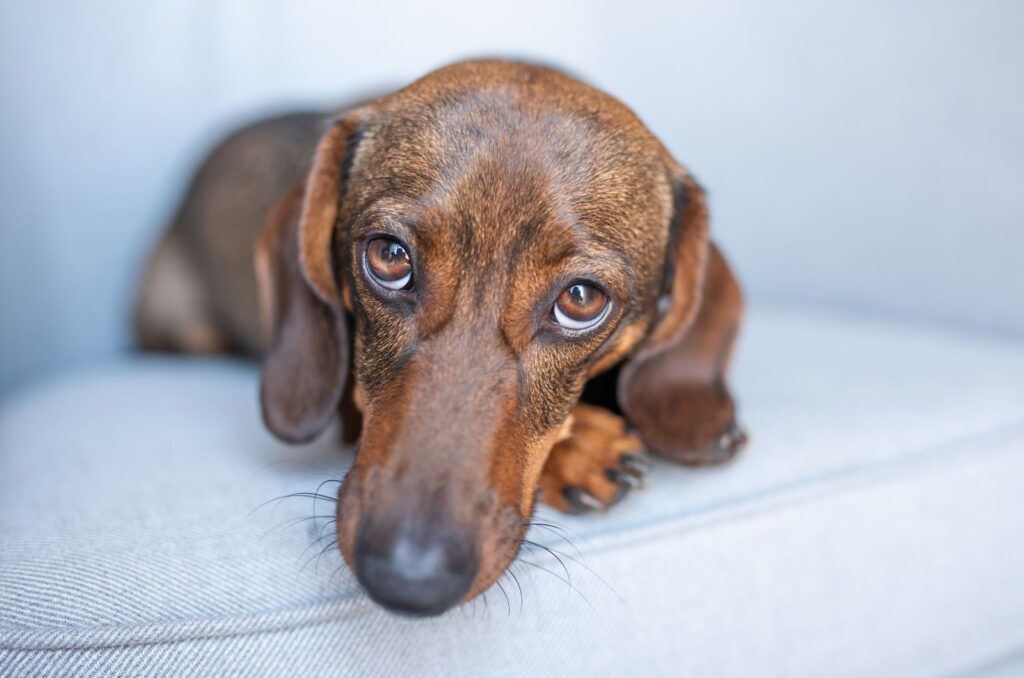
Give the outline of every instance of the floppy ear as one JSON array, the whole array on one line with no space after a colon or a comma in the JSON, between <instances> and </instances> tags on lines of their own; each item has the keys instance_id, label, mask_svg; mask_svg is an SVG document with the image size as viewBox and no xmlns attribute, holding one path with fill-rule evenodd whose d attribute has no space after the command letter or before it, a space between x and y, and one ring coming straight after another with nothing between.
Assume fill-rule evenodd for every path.
<instances>
[{"instance_id":1,"label":"floppy ear","mask_svg":"<svg viewBox=\"0 0 1024 678\"><path fill-rule=\"evenodd\" d=\"M287 442L307 442L319 434L335 415L343 392L349 359L348 333L342 304L340 284L335 275L333 261L333 241L348 153L354 136L354 124L347 119L335 122L318 144L309 176L286 196L271 213L256 247L256 268L259 287L261 317L268 342L264 362L260 396L264 421L273 434Z\"/></svg>"},{"instance_id":2,"label":"floppy ear","mask_svg":"<svg viewBox=\"0 0 1024 678\"><path fill-rule=\"evenodd\" d=\"M665 277L656 320L648 335L619 371L617 389L619 405L652 451L684 463L703 464L725 460L746 441L734 423L734 405L725 383L725 373L742 312L740 289L719 251L708 240L708 210L703 190L692 177L679 169L675 177L676 201L665 268Z\"/></svg>"},{"instance_id":3,"label":"floppy ear","mask_svg":"<svg viewBox=\"0 0 1024 678\"><path fill-rule=\"evenodd\" d=\"M658 317L646 340L634 355L643 358L668 349L682 338L692 323L700 305L708 247L709 215L704 191L692 176L680 169L674 173L674 210L665 262L663 283L658 305Z\"/></svg>"}]
</instances>

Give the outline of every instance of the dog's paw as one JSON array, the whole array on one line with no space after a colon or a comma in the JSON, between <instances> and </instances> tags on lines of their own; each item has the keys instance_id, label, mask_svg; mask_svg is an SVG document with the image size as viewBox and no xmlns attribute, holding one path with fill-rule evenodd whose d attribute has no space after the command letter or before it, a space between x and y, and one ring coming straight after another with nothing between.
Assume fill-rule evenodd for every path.
<instances>
[{"instance_id":1,"label":"dog's paw","mask_svg":"<svg viewBox=\"0 0 1024 678\"><path fill-rule=\"evenodd\" d=\"M574 411L570 435L554 446L542 472L540 487L542 500L550 506L567 513L584 513L604 510L619 501L632 490L641 486L649 465L639 438L635 433L629 432L623 419L602 408L581 404Z\"/></svg>"}]
</instances>

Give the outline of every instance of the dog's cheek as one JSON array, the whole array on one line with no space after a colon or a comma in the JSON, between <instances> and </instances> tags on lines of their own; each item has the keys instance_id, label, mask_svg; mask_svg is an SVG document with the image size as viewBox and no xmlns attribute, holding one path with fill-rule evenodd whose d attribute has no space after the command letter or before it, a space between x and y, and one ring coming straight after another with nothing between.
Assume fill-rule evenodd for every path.
<instances>
[{"instance_id":1,"label":"dog's cheek","mask_svg":"<svg viewBox=\"0 0 1024 678\"><path fill-rule=\"evenodd\" d=\"M536 342L522 355L519 372L523 375L518 401L513 416L523 435L533 442L527 451L531 459L537 456L534 448L540 449L543 456L548 451L543 449L547 442L554 442L552 436L556 435L573 409L585 383L588 354L582 350L572 352L561 346Z\"/></svg>"},{"instance_id":2,"label":"dog's cheek","mask_svg":"<svg viewBox=\"0 0 1024 678\"><path fill-rule=\"evenodd\" d=\"M395 332L375 332L369 335L360 332L357 338L357 357L355 369L358 388L354 395L358 407L365 415L369 415L371 410L387 409L387 405L395 398L402 394L403 369L407 364L407 358L412 352L407 343L401 340Z\"/></svg>"},{"instance_id":3,"label":"dog's cheek","mask_svg":"<svg viewBox=\"0 0 1024 678\"><path fill-rule=\"evenodd\" d=\"M523 469L521 492L519 503L520 513L524 520L528 520L531 516L543 468L555 444L564 439L571 434L572 416L570 415L557 427L551 430L544 436L528 447L526 454L526 462Z\"/></svg>"},{"instance_id":4,"label":"dog's cheek","mask_svg":"<svg viewBox=\"0 0 1024 678\"><path fill-rule=\"evenodd\" d=\"M354 468L346 477L340 489L337 505L336 522L336 539L338 547L351 571L355 572L354 559L354 547L356 539L359 521L359 510L361 485L354 480Z\"/></svg>"},{"instance_id":5,"label":"dog's cheek","mask_svg":"<svg viewBox=\"0 0 1024 678\"><path fill-rule=\"evenodd\" d=\"M356 461L347 474L339 490L336 512L336 538L338 547L350 569L354 572L354 549L363 516L363 507L369 506L377 494L376 489L379 483L380 475L377 467L367 462L367 458L357 455Z\"/></svg>"},{"instance_id":6,"label":"dog's cheek","mask_svg":"<svg viewBox=\"0 0 1024 678\"><path fill-rule=\"evenodd\" d=\"M499 482L497 496L501 509L487 511L489 517L482 526L480 547L481 569L464 601L468 601L484 592L500 578L515 559L527 530L537 498L541 473L553 446L571 434L572 420L570 415L561 424L528 446L517 467L520 474L519 478L506 478L507 482Z\"/></svg>"},{"instance_id":7,"label":"dog's cheek","mask_svg":"<svg viewBox=\"0 0 1024 678\"><path fill-rule=\"evenodd\" d=\"M588 378L592 378L604 372L625 358L639 343L647 333L648 323L637 323L624 328L618 332L619 336L611 347L598 359L594 363L588 373Z\"/></svg>"},{"instance_id":8,"label":"dog's cheek","mask_svg":"<svg viewBox=\"0 0 1024 678\"><path fill-rule=\"evenodd\" d=\"M479 545L481 568L463 602L470 600L485 591L504 574L518 552L520 541L525 534L526 524L515 506L506 506L493 514L482 527L482 540Z\"/></svg>"}]
</instances>

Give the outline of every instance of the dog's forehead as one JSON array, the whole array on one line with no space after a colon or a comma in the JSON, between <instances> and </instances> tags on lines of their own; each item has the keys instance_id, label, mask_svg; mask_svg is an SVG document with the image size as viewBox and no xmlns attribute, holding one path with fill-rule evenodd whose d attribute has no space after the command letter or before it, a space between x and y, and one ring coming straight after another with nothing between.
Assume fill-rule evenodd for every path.
<instances>
[{"instance_id":1,"label":"dog's forehead","mask_svg":"<svg viewBox=\"0 0 1024 678\"><path fill-rule=\"evenodd\" d=\"M524 228L592 235L628 252L636 239L661 241L661 225L668 223L672 200L664 149L630 110L611 97L553 70L518 64L475 62L442 69L384 100L364 126L351 169L354 191L363 195L363 203L386 194L387 199L433 215L438 228L458 222L480 228L516 231ZM643 247L660 244L639 242Z\"/></svg>"}]
</instances>

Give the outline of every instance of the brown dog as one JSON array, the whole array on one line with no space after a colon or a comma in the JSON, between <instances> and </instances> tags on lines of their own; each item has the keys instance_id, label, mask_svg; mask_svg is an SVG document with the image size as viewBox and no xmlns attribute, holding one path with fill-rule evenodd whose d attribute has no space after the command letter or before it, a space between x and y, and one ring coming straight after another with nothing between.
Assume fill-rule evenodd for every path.
<instances>
[{"instance_id":1,"label":"brown dog","mask_svg":"<svg viewBox=\"0 0 1024 678\"><path fill-rule=\"evenodd\" d=\"M274 434L290 443L311 440L340 412L347 439L359 438L357 459L339 492L337 544L369 594L388 609L434 615L487 589L515 558L538 496L559 509L578 512L608 507L636 482L638 442L652 452L685 465L727 461L744 443L724 377L742 313L741 292L723 257L708 239L708 216L703 191L629 109L614 99L552 69L515 63L477 60L439 69L398 92L339 113L323 132L320 114L288 115L247 128L220 146L202 167L175 222L152 261L137 316L141 342L150 349L264 351L257 319L258 295L267 338L261 397L265 422ZM257 235L257 294L248 257Z\"/></svg>"}]
</instances>

